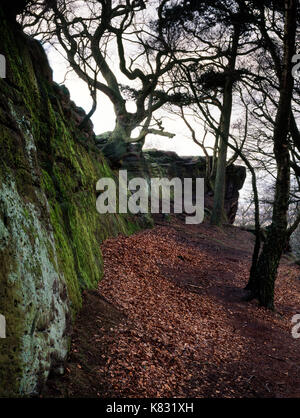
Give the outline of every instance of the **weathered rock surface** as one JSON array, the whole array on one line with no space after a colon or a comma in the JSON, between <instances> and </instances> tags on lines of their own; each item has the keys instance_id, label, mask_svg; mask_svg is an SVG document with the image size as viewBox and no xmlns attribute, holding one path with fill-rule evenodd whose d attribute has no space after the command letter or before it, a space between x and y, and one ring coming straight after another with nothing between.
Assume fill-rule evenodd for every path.
<instances>
[{"instance_id":1,"label":"weathered rock surface","mask_svg":"<svg viewBox=\"0 0 300 418\"><path fill-rule=\"evenodd\" d=\"M172 178L177 177L182 178L204 178L205 180L205 208L212 211L213 203L213 193L206 177L206 159L203 157L179 157L176 153L157 150L147 150L141 153L137 145L132 145L132 150L125 157L122 161L122 168L127 169L130 176L147 178L154 177L163 177ZM246 176L246 168L242 166L232 165L227 168L226 176L225 203L225 210L229 223L233 224L234 222L238 207L239 191L243 186Z\"/></svg>"},{"instance_id":2,"label":"weathered rock surface","mask_svg":"<svg viewBox=\"0 0 300 418\"><path fill-rule=\"evenodd\" d=\"M52 73L41 45L24 35L13 20L16 10L11 9L7 20L0 7L0 36L1 42L0 51L7 59L7 79L0 79L0 312L6 318L6 338L0 338L0 396L25 396L38 393L45 382L51 370L61 370L68 351L72 319L81 306L81 289L96 287L103 273L100 243L109 236L121 233L129 234L139 228L133 217L121 215L99 215L96 209L96 182L102 177L110 177L114 175L94 144L94 135L91 122L81 131L77 128L86 114L70 100L69 91L52 82Z\"/></svg>"}]
</instances>

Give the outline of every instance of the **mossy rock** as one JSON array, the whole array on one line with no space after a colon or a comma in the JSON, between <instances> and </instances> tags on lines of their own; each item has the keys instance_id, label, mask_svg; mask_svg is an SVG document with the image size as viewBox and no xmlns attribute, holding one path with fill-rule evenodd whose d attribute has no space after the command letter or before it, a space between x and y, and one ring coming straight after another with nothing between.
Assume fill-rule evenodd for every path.
<instances>
[{"instance_id":1,"label":"mossy rock","mask_svg":"<svg viewBox=\"0 0 300 418\"><path fill-rule=\"evenodd\" d=\"M39 393L51 369L61 368L68 353L72 323L82 303L82 290L95 288L104 273L100 245L107 237L133 233L146 223L144 218L113 214L101 215L96 211L96 182L102 177L115 177L109 165L93 142L79 140L81 134L67 110L71 107L68 91L59 88L51 80L51 70L41 46L23 34L15 23L7 22L0 8L0 20L1 53L5 55L7 62L7 79L0 79L0 309L0 313L6 317L6 339L0 340L0 396L28 396Z\"/></svg>"}]
</instances>

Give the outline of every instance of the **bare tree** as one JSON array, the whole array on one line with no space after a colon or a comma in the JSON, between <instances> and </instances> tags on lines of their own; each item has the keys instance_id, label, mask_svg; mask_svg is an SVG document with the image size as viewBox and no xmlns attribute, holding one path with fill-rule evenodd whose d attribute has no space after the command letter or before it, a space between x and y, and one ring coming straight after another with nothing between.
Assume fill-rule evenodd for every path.
<instances>
[{"instance_id":1,"label":"bare tree","mask_svg":"<svg viewBox=\"0 0 300 418\"><path fill-rule=\"evenodd\" d=\"M173 84L180 91L184 83L193 99L190 103L196 103L197 111L201 112L204 116L211 113L211 107L215 107L219 113L219 119L216 126L214 122L215 143L213 155L214 201L211 223L220 226L226 219L224 212L225 178L226 166L237 158L237 154L228 162L228 144L231 139L231 127L233 108L233 100L236 89L244 74L249 73L249 64L243 58L254 53L260 47L255 35L251 34L253 19L244 3L238 0L224 1L217 0L209 1L180 0L166 3L163 15L165 26L163 33L167 42L171 43L174 38L186 35L191 43L190 38L202 49L204 48L209 52L206 61L202 61L198 65L181 63L173 68ZM214 50L215 58L212 60L208 58Z\"/></svg>"},{"instance_id":2,"label":"bare tree","mask_svg":"<svg viewBox=\"0 0 300 418\"><path fill-rule=\"evenodd\" d=\"M287 216L288 212L290 195L290 168L289 135L290 122L292 115L292 101L294 81L292 75L292 58L295 53L297 5L296 0L285 0L285 13L284 11L285 20L283 41L284 52L282 60L273 41L268 34L263 4L259 7L260 13L259 26L268 48L277 67L277 74L280 84L280 95L278 103L273 136L274 152L277 168L272 223L268 230L267 237L257 263L254 273L250 278L247 288L251 293L251 298L257 297L260 303L267 308L274 309L274 288L277 271L280 259L288 238L294 226L288 229L288 220Z\"/></svg>"},{"instance_id":3,"label":"bare tree","mask_svg":"<svg viewBox=\"0 0 300 418\"><path fill-rule=\"evenodd\" d=\"M88 84L95 97L95 89L106 95L113 104L116 118L114 130L108 134L108 141L103 151L113 161L119 161L126 152L129 143L143 141L149 132L171 137L159 127L150 127L153 113L167 102L182 100L178 95L168 94L168 72L179 62L196 62L203 59L196 48L191 48L183 55L179 46L173 44L172 49L161 40L162 25L158 24L155 31L151 28L153 19L161 22L162 8L166 2L135 0L90 0L85 2L77 0L49 0L35 2L28 8L22 19L23 26L27 32L61 49L76 74ZM136 110L132 112L128 110L127 104L128 100L135 103ZM134 139L131 133L137 128L141 130Z\"/></svg>"}]
</instances>

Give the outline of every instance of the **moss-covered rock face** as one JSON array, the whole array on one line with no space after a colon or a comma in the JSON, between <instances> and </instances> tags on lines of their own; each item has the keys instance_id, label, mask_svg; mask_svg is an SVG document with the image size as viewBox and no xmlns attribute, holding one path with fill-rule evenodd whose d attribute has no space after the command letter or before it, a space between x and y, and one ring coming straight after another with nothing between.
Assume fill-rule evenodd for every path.
<instances>
[{"instance_id":1,"label":"moss-covered rock face","mask_svg":"<svg viewBox=\"0 0 300 418\"><path fill-rule=\"evenodd\" d=\"M52 82L52 73L43 50L39 44L25 36L15 24L5 20L0 7L0 54L5 55L7 64L7 78L0 80L0 312L6 319L6 339L0 339L0 396L25 396L38 393L51 369L59 370L67 355L72 320L81 305L81 289L95 287L101 278L103 273L100 243L109 236L132 233L140 227L128 216L108 214L100 216L96 210L96 183L100 178L114 175L94 144L92 125L88 123L84 131L79 131L78 126L84 116L83 112L72 103L67 89Z\"/></svg>"}]
</instances>

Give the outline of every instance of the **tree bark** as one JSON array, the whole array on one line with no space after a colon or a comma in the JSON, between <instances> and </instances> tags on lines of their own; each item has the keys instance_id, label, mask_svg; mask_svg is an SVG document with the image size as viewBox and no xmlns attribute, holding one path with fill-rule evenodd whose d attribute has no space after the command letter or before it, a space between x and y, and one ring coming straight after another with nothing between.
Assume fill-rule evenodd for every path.
<instances>
[{"instance_id":1,"label":"tree bark","mask_svg":"<svg viewBox=\"0 0 300 418\"><path fill-rule=\"evenodd\" d=\"M252 298L257 298L262 306L274 310L274 288L279 262L286 244L288 236L287 230L288 222L287 218L289 203L290 177L290 158L288 146L288 135L291 110L291 103L293 91L292 62L292 57L295 53L296 15L297 9L296 0L285 0L285 29L284 46L283 69L280 82L280 96L275 123L273 139L274 143L274 152L277 165L277 173L274 204L271 227L268 230L267 237L257 263L256 270L248 284L247 287L252 293Z\"/></svg>"},{"instance_id":2,"label":"tree bark","mask_svg":"<svg viewBox=\"0 0 300 418\"><path fill-rule=\"evenodd\" d=\"M126 121L124 117L119 117L116 121L115 127L107 143L102 150L105 156L114 164L119 164L123 157L123 156L127 154L128 146L128 138L130 138L131 133L133 129Z\"/></svg>"},{"instance_id":3,"label":"tree bark","mask_svg":"<svg viewBox=\"0 0 300 418\"><path fill-rule=\"evenodd\" d=\"M239 26L235 26L230 57L227 69L228 70L228 74L226 78L224 90L222 111L221 116L219 134L219 142L220 144L217 162L216 175L214 186L214 202L212 214L210 222L213 225L221 226L223 222L226 218L224 212L225 185L226 168L228 144L232 109L232 99L234 79L234 71L236 62L240 32Z\"/></svg>"}]
</instances>

